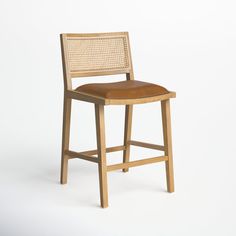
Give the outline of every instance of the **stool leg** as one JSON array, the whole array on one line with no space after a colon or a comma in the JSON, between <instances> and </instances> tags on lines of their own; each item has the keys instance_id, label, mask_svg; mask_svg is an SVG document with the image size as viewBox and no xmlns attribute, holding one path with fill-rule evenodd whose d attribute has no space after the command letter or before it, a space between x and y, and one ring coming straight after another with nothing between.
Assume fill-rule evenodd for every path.
<instances>
[{"instance_id":1,"label":"stool leg","mask_svg":"<svg viewBox=\"0 0 236 236\"><path fill-rule=\"evenodd\" d=\"M130 154L130 144L128 142L130 141L131 137L132 118L133 109L133 105L126 105L125 110L125 120L124 137L124 145L126 148L123 152L123 163L128 162L129 162ZM129 169L124 167L123 172L128 172Z\"/></svg>"},{"instance_id":2,"label":"stool leg","mask_svg":"<svg viewBox=\"0 0 236 236\"><path fill-rule=\"evenodd\" d=\"M98 166L99 175L100 195L101 207L105 208L108 207L108 201L107 182L107 174L106 155L105 136L105 132L104 113L104 106L102 105L95 104L96 125L97 142L98 156L99 161Z\"/></svg>"},{"instance_id":3,"label":"stool leg","mask_svg":"<svg viewBox=\"0 0 236 236\"><path fill-rule=\"evenodd\" d=\"M174 192L174 178L173 167L172 150L172 146L171 127L170 106L170 100L163 100L165 101L161 101L162 116L163 134L165 150L165 155L168 156L168 160L165 162L166 170L167 188L168 192Z\"/></svg>"},{"instance_id":4,"label":"stool leg","mask_svg":"<svg viewBox=\"0 0 236 236\"><path fill-rule=\"evenodd\" d=\"M62 144L61 163L61 168L60 183L62 184L66 184L67 182L68 164L68 158L64 153L69 147L70 126L71 112L71 99L64 97L64 106L63 117L63 121L62 140Z\"/></svg>"}]
</instances>

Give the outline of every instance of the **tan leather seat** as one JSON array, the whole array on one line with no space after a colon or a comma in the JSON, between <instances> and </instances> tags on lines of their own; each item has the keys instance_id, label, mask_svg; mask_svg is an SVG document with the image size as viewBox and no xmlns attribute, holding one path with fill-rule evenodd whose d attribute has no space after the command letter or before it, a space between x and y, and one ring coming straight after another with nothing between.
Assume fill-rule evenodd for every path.
<instances>
[{"instance_id":1,"label":"tan leather seat","mask_svg":"<svg viewBox=\"0 0 236 236\"><path fill-rule=\"evenodd\" d=\"M169 91L165 88L161 86L155 84L134 80L127 80L129 81L124 81L109 83L96 83L86 84L81 86L76 89L77 92L80 92L95 96L101 97L107 99L135 99L156 96L161 95L169 93Z\"/></svg>"}]
</instances>

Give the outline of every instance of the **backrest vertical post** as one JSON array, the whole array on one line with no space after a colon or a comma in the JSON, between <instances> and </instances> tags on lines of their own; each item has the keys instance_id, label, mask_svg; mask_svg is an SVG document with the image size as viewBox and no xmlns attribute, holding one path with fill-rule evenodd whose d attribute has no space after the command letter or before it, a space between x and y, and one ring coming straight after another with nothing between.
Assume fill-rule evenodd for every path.
<instances>
[{"instance_id":1,"label":"backrest vertical post","mask_svg":"<svg viewBox=\"0 0 236 236\"><path fill-rule=\"evenodd\" d=\"M126 74L126 79L129 80L134 80L134 76L133 67L132 60L131 51L130 44L129 35L127 32L127 42L129 58L130 66L130 72Z\"/></svg>"},{"instance_id":2,"label":"backrest vertical post","mask_svg":"<svg viewBox=\"0 0 236 236\"><path fill-rule=\"evenodd\" d=\"M60 34L61 50L62 60L63 74L64 84L64 88L65 92L67 90L72 90L72 84L71 77L69 72L69 68L67 54L67 48L65 36L62 34Z\"/></svg>"}]
</instances>

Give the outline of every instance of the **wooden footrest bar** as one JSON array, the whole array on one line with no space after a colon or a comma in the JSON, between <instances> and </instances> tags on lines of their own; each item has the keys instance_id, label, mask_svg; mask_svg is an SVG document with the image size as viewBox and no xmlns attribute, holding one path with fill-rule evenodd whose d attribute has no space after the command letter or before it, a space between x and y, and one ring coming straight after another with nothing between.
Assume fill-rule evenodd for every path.
<instances>
[{"instance_id":1,"label":"wooden footrest bar","mask_svg":"<svg viewBox=\"0 0 236 236\"><path fill-rule=\"evenodd\" d=\"M107 166L107 171L111 171L119 169L121 169L138 166L152 163L164 161L168 160L168 156L161 156L159 157L148 158L146 159L140 160L124 163ZM99 159L98 158L93 156L93 155L97 155L98 151L96 150L91 150L82 152L78 152L67 150L66 149L65 153L68 157L70 159L78 158L81 159L97 163L99 163ZM157 145L153 144L145 143L137 141L129 141L129 144L137 146L143 147L160 150L164 151L164 146ZM126 147L122 145L120 146L115 146L107 148L106 149L106 153L112 152L125 150L127 148Z\"/></svg>"},{"instance_id":2,"label":"wooden footrest bar","mask_svg":"<svg viewBox=\"0 0 236 236\"><path fill-rule=\"evenodd\" d=\"M94 155L95 155L99 152L96 150L92 150L81 152L69 151L71 150L66 150L65 153L68 157L69 155L69 159L72 159L77 158L93 162L97 163L99 162L98 158L93 156ZM107 148L106 149L106 153L108 153L112 152L125 150L126 147L122 145L120 146L115 146Z\"/></svg>"},{"instance_id":3,"label":"wooden footrest bar","mask_svg":"<svg viewBox=\"0 0 236 236\"><path fill-rule=\"evenodd\" d=\"M69 156L69 159L77 158L93 162L98 163L98 158L78 152L77 152L66 150L65 153L65 155Z\"/></svg>"},{"instance_id":4,"label":"wooden footrest bar","mask_svg":"<svg viewBox=\"0 0 236 236\"><path fill-rule=\"evenodd\" d=\"M165 151L165 147L161 145L152 144L138 141L130 140L132 141L127 142L131 145L137 146L141 147L153 149L163 151Z\"/></svg>"},{"instance_id":5,"label":"wooden footrest bar","mask_svg":"<svg viewBox=\"0 0 236 236\"><path fill-rule=\"evenodd\" d=\"M111 171L115 170L128 168L131 167L139 166L147 164L155 163L156 162L167 161L168 159L168 157L166 156L162 156L158 157L148 158L145 159L133 161L125 163L111 165L107 166L107 171Z\"/></svg>"},{"instance_id":6,"label":"wooden footrest bar","mask_svg":"<svg viewBox=\"0 0 236 236\"><path fill-rule=\"evenodd\" d=\"M112 152L125 150L126 148L126 147L122 145L120 146L115 146L107 148L106 149L106 153L108 153ZM87 155L96 155L98 154L98 150L94 149L96 150L91 150L82 152L80 153Z\"/></svg>"}]
</instances>

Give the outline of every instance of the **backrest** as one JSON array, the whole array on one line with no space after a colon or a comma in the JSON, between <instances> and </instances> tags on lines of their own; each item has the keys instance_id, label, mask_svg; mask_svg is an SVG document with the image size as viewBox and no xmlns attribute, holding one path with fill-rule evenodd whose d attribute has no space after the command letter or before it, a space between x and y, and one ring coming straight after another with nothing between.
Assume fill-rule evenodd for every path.
<instances>
[{"instance_id":1,"label":"backrest","mask_svg":"<svg viewBox=\"0 0 236 236\"><path fill-rule=\"evenodd\" d=\"M61 34L61 43L63 66L64 75L65 89L71 89L71 78L79 77L92 76L97 76L119 74L128 74L127 79L133 79L132 63L131 58L130 47L129 43L128 32L118 32L114 33L105 33L83 34Z\"/></svg>"}]
</instances>

